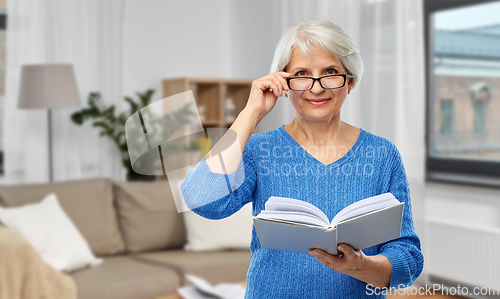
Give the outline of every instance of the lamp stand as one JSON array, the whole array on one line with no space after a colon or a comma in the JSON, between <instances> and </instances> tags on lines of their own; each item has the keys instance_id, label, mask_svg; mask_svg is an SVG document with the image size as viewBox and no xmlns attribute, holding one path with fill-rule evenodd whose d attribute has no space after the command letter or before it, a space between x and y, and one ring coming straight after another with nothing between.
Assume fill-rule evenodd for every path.
<instances>
[{"instance_id":1,"label":"lamp stand","mask_svg":"<svg viewBox=\"0 0 500 299\"><path fill-rule=\"evenodd\" d=\"M46 111L48 111L48 147L49 167L49 182L53 182L53 172L52 165L53 167L52 154L52 112L50 108Z\"/></svg>"}]
</instances>

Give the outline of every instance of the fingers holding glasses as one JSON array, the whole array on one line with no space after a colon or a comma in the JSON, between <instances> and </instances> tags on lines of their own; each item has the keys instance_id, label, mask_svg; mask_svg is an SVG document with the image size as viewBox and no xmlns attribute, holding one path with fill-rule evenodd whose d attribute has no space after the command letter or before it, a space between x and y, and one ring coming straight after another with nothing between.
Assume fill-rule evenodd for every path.
<instances>
[{"instance_id":1,"label":"fingers holding glasses","mask_svg":"<svg viewBox=\"0 0 500 299\"><path fill-rule=\"evenodd\" d=\"M253 111L258 113L262 117L266 115L274 106L276 102L277 98L283 95L283 91L289 89L285 78L292 76L285 72L277 72L275 73L271 73L261 78L257 79L253 81L249 99L247 103L247 107Z\"/></svg>"},{"instance_id":2,"label":"fingers holding glasses","mask_svg":"<svg viewBox=\"0 0 500 299\"><path fill-rule=\"evenodd\" d=\"M282 90L287 91L289 90L288 84L285 78L287 78L291 77L291 74L284 72L280 72L278 73L271 73L271 75L273 75L275 79L272 79L281 87L280 90L280 96L283 94Z\"/></svg>"},{"instance_id":3,"label":"fingers holding glasses","mask_svg":"<svg viewBox=\"0 0 500 299\"><path fill-rule=\"evenodd\" d=\"M282 88L277 80L278 79L271 78L270 86L270 90L274 95L277 98L281 96Z\"/></svg>"}]
</instances>

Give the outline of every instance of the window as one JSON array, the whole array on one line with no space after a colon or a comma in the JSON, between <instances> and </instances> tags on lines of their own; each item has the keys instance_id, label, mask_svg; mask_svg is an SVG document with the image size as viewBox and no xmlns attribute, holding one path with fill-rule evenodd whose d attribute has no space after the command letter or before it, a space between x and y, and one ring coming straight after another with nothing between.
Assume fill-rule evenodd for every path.
<instances>
[{"instance_id":1,"label":"window","mask_svg":"<svg viewBox=\"0 0 500 299\"><path fill-rule=\"evenodd\" d=\"M426 180L475 184L500 187L500 18L500 1L484 0L424 0L425 20L427 110L426 114Z\"/></svg>"},{"instance_id":2,"label":"window","mask_svg":"<svg viewBox=\"0 0 500 299\"><path fill-rule=\"evenodd\" d=\"M474 100L473 105L473 133L475 137L484 137L485 133L485 101L483 100Z\"/></svg>"},{"instance_id":3,"label":"window","mask_svg":"<svg viewBox=\"0 0 500 299\"><path fill-rule=\"evenodd\" d=\"M440 131L441 137L445 138L448 137L452 137L453 135L453 101L451 100L442 100L441 103L441 122Z\"/></svg>"}]
</instances>

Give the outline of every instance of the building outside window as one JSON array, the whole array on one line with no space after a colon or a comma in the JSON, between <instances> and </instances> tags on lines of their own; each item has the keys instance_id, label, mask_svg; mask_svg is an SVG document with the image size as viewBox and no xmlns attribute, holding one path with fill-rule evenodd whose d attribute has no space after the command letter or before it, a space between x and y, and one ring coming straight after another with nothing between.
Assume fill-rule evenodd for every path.
<instances>
[{"instance_id":1,"label":"building outside window","mask_svg":"<svg viewBox=\"0 0 500 299\"><path fill-rule=\"evenodd\" d=\"M474 112L473 121L473 133L475 137L484 137L485 131L485 101L483 100L474 100L473 105L473 114Z\"/></svg>"},{"instance_id":2,"label":"building outside window","mask_svg":"<svg viewBox=\"0 0 500 299\"><path fill-rule=\"evenodd\" d=\"M500 186L500 18L500 1L482 0L463 0L459 1L447 0L437 1L425 0L425 8L427 80L427 147L426 172L428 180L481 184Z\"/></svg>"},{"instance_id":3,"label":"building outside window","mask_svg":"<svg viewBox=\"0 0 500 299\"><path fill-rule=\"evenodd\" d=\"M441 103L441 114L440 137L443 138L449 138L453 137L453 101L451 100L442 100Z\"/></svg>"}]
</instances>

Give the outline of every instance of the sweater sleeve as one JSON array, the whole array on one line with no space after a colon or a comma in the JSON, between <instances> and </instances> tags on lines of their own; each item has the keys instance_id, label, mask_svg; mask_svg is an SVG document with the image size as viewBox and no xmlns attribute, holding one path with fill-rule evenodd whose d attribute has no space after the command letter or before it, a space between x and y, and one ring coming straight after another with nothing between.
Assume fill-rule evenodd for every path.
<instances>
[{"instance_id":1,"label":"sweater sleeve","mask_svg":"<svg viewBox=\"0 0 500 299\"><path fill-rule=\"evenodd\" d=\"M389 259L392 269L390 284L390 288L399 288L406 287L412 284L421 273L423 269L424 259L421 249L420 240L415 231L413 223L412 210L409 187L404 167L400 153L394 145L395 152L388 192L392 193L400 202L404 202L404 208L400 238L384 243L379 250L379 254L385 255Z\"/></svg>"},{"instance_id":2,"label":"sweater sleeve","mask_svg":"<svg viewBox=\"0 0 500 299\"><path fill-rule=\"evenodd\" d=\"M246 204L252 200L256 182L256 169L252 154L253 135L245 147L240 163L236 172L229 174L213 173L206 162L206 156L199 162L195 168L189 171L180 186L182 196L188 208L199 215L209 219L220 219L228 217L239 210ZM219 157L213 157L210 159L219 159Z\"/></svg>"}]
</instances>

